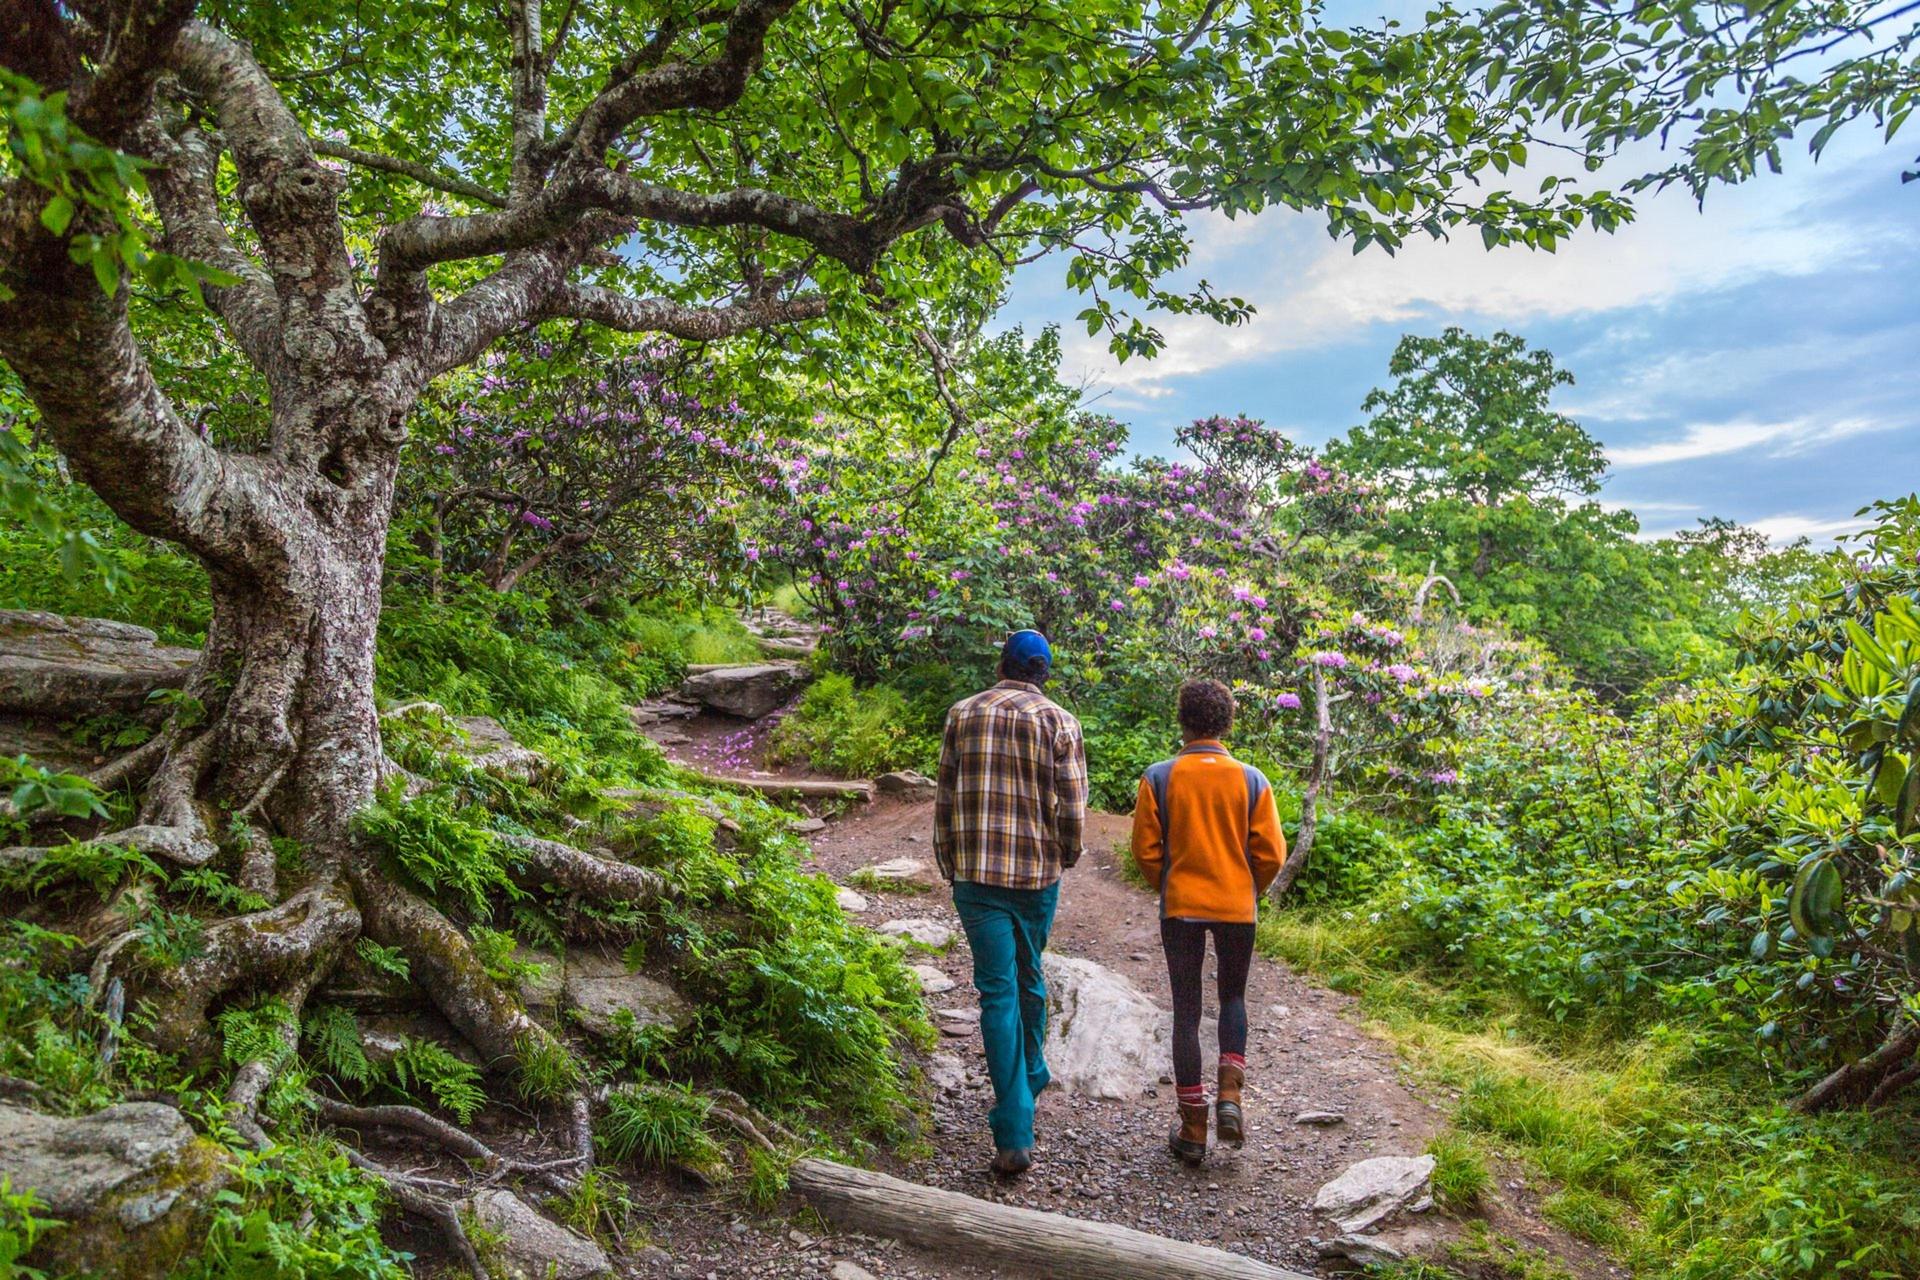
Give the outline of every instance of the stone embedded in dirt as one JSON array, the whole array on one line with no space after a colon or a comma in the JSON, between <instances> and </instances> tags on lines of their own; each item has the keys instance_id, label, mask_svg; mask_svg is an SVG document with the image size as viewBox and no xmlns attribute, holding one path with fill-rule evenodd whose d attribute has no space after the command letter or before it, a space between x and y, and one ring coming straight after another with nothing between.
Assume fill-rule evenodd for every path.
<instances>
[{"instance_id":1,"label":"stone embedded in dirt","mask_svg":"<svg viewBox=\"0 0 1920 1280\"><path fill-rule=\"evenodd\" d=\"M881 774L875 778L875 785L880 792L888 794L906 794L932 792L936 787L934 780L912 770L900 770Z\"/></svg>"},{"instance_id":2,"label":"stone embedded in dirt","mask_svg":"<svg viewBox=\"0 0 1920 1280\"><path fill-rule=\"evenodd\" d=\"M739 666L725 666L701 671L688 679L681 688L682 695L713 711L746 719L760 719L780 709L813 677L806 665L794 662L769 662Z\"/></svg>"},{"instance_id":3,"label":"stone embedded in dirt","mask_svg":"<svg viewBox=\"0 0 1920 1280\"><path fill-rule=\"evenodd\" d=\"M935 1011L936 1026L942 1034L957 1038L964 1038L975 1034L979 1030L981 1015L977 1008L949 1008Z\"/></svg>"},{"instance_id":4,"label":"stone embedded in dirt","mask_svg":"<svg viewBox=\"0 0 1920 1280\"><path fill-rule=\"evenodd\" d=\"M102 1280L157 1280L204 1243L199 1225L209 1200L230 1176L217 1148L196 1135L177 1109L158 1103L133 1101L75 1118L51 1116L0 1102L0 1176L16 1194L32 1191L40 1202L39 1214L66 1224L43 1235L24 1260L51 1275L91 1274Z\"/></svg>"},{"instance_id":5,"label":"stone embedded in dirt","mask_svg":"<svg viewBox=\"0 0 1920 1280\"><path fill-rule=\"evenodd\" d=\"M541 754L521 745L499 721L489 716L460 717L454 721L467 735L468 740L462 752L474 767L489 774L531 784L549 769L549 761Z\"/></svg>"},{"instance_id":6,"label":"stone embedded in dirt","mask_svg":"<svg viewBox=\"0 0 1920 1280\"><path fill-rule=\"evenodd\" d=\"M1328 1127L1344 1123L1345 1117L1343 1113L1328 1111L1304 1111L1294 1116L1294 1123L1298 1125Z\"/></svg>"},{"instance_id":7,"label":"stone embedded in dirt","mask_svg":"<svg viewBox=\"0 0 1920 1280\"><path fill-rule=\"evenodd\" d=\"M1322 1258L1342 1258L1361 1266L1389 1266L1405 1260L1406 1253L1380 1238L1350 1234L1346 1234L1327 1240L1314 1239L1310 1242Z\"/></svg>"},{"instance_id":8,"label":"stone embedded in dirt","mask_svg":"<svg viewBox=\"0 0 1920 1280\"><path fill-rule=\"evenodd\" d=\"M957 1094L963 1090L966 1082L966 1071L964 1063L958 1055L939 1051L929 1058L926 1072L929 1083L942 1092L948 1094Z\"/></svg>"},{"instance_id":9,"label":"stone embedded in dirt","mask_svg":"<svg viewBox=\"0 0 1920 1280\"><path fill-rule=\"evenodd\" d=\"M824 819L814 816L797 819L789 823L788 829L791 833L802 836L824 831L828 825Z\"/></svg>"},{"instance_id":10,"label":"stone embedded in dirt","mask_svg":"<svg viewBox=\"0 0 1920 1280\"><path fill-rule=\"evenodd\" d=\"M923 963L911 966L923 993L929 995L937 995L952 991L958 984L935 966Z\"/></svg>"},{"instance_id":11,"label":"stone embedded in dirt","mask_svg":"<svg viewBox=\"0 0 1920 1280\"><path fill-rule=\"evenodd\" d=\"M666 722L693 718L701 712L699 704L677 698L669 697L647 700L629 707L629 714L636 728L643 731Z\"/></svg>"},{"instance_id":12,"label":"stone embedded in dirt","mask_svg":"<svg viewBox=\"0 0 1920 1280\"><path fill-rule=\"evenodd\" d=\"M773 658L803 660L813 655L817 648L817 642L811 638L795 637L767 637L758 641L761 651L767 656Z\"/></svg>"},{"instance_id":13,"label":"stone embedded in dirt","mask_svg":"<svg viewBox=\"0 0 1920 1280\"><path fill-rule=\"evenodd\" d=\"M548 1219L508 1190L493 1188L475 1193L466 1203L473 1220L491 1239L483 1257L495 1274L515 1280L588 1280L613 1274L611 1264L603 1249L595 1242Z\"/></svg>"},{"instance_id":14,"label":"stone embedded in dirt","mask_svg":"<svg viewBox=\"0 0 1920 1280\"><path fill-rule=\"evenodd\" d=\"M901 938L935 949L943 949L952 942L953 932L950 927L936 920L925 917L912 917L888 921L878 926L877 932L887 936Z\"/></svg>"},{"instance_id":15,"label":"stone embedded in dirt","mask_svg":"<svg viewBox=\"0 0 1920 1280\"><path fill-rule=\"evenodd\" d=\"M199 656L198 650L158 645L154 631L115 621L24 610L0 610L0 710L49 719L68 719L114 712L133 714L153 710L147 699L156 689L181 687Z\"/></svg>"},{"instance_id":16,"label":"stone embedded in dirt","mask_svg":"<svg viewBox=\"0 0 1920 1280\"><path fill-rule=\"evenodd\" d=\"M836 893L837 903L842 910L849 913L861 913L869 909L869 901L864 895L853 889L841 886Z\"/></svg>"},{"instance_id":17,"label":"stone embedded in dirt","mask_svg":"<svg viewBox=\"0 0 1920 1280\"><path fill-rule=\"evenodd\" d=\"M829 1280L875 1280L874 1276L864 1268L849 1260L835 1261L829 1273Z\"/></svg>"},{"instance_id":18,"label":"stone embedded in dirt","mask_svg":"<svg viewBox=\"0 0 1920 1280\"><path fill-rule=\"evenodd\" d=\"M1129 1099L1155 1083L1171 1061L1171 1016L1124 976L1095 962L1048 951L1042 961L1048 991L1049 1019L1045 1056L1054 1081L1069 1093L1100 1099ZM1201 1043L1211 1044L1217 1034L1213 1020L1204 1020Z\"/></svg>"},{"instance_id":19,"label":"stone embedded in dirt","mask_svg":"<svg viewBox=\"0 0 1920 1280\"><path fill-rule=\"evenodd\" d=\"M1429 1194L1436 1160L1430 1154L1415 1157L1383 1156L1359 1161L1317 1191L1313 1206L1315 1211L1331 1219L1346 1236L1363 1233Z\"/></svg>"},{"instance_id":20,"label":"stone embedded in dirt","mask_svg":"<svg viewBox=\"0 0 1920 1280\"><path fill-rule=\"evenodd\" d=\"M913 885L930 888L938 884L938 874L933 864L924 859L907 856L901 856L874 864L864 869L860 874L883 888L890 885Z\"/></svg>"},{"instance_id":21,"label":"stone embedded in dirt","mask_svg":"<svg viewBox=\"0 0 1920 1280\"><path fill-rule=\"evenodd\" d=\"M587 950L569 953L563 981L571 1018L590 1034L603 1037L614 1032L617 1015L623 1010L631 1012L637 1026L675 1025L692 1010L675 989L647 975L631 972L619 956Z\"/></svg>"}]
</instances>

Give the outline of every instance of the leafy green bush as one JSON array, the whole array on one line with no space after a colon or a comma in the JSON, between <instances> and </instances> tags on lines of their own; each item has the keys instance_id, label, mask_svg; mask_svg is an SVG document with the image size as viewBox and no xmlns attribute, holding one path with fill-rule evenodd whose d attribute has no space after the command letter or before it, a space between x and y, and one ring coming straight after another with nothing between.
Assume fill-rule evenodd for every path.
<instances>
[{"instance_id":1,"label":"leafy green bush","mask_svg":"<svg viewBox=\"0 0 1920 1280\"><path fill-rule=\"evenodd\" d=\"M899 689L884 684L857 689L850 677L835 672L821 676L806 691L795 708L781 721L772 738L774 759L807 762L815 769L845 777L869 777L898 768L931 771L938 761L939 743L937 736L917 731L909 715L907 698Z\"/></svg>"}]
</instances>

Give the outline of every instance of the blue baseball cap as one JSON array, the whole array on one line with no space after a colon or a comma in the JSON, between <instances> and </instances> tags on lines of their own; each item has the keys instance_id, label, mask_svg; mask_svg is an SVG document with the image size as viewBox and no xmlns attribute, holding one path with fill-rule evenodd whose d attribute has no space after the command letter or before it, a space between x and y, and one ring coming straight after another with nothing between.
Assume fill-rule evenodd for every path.
<instances>
[{"instance_id":1,"label":"blue baseball cap","mask_svg":"<svg viewBox=\"0 0 1920 1280\"><path fill-rule=\"evenodd\" d=\"M1005 641L1002 652L1002 662L1027 660L1038 658L1050 667L1053 655L1048 640L1037 630L1026 629L1015 632Z\"/></svg>"}]
</instances>

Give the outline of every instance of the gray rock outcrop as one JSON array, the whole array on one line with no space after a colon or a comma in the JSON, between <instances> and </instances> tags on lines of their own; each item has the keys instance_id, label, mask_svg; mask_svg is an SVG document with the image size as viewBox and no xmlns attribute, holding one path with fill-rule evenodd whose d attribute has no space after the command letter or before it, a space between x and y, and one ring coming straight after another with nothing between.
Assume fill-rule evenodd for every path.
<instances>
[{"instance_id":1,"label":"gray rock outcrop","mask_svg":"<svg viewBox=\"0 0 1920 1280\"><path fill-rule=\"evenodd\" d=\"M160 688L181 687L199 656L198 650L158 645L156 633L127 623L22 610L0 610L0 711L49 719L67 719L107 712L136 713L148 708L148 696Z\"/></svg>"},{"instance_id":2,"label":"gray rock outcrop","mask_svg":"<svg viewBox=\"0 0 1920 1280\"><path fill-rule=\"evenodd\" d=\"M1043 956L1043 970L1048 990L1049 1020L1045 1054L1054 1081L1067 1092L1100 1099L1133 1098L1171 1068L1171 1016L1124 976L1095 962L1049 951ZM1203 1045L1214 1043L1216 1023L1208 1019L1200 1030Z\"/></svg>"},{"instance_id":3,"label":"gray rock outcrop","mask_svg":"<svg viewBox=\"0 0 1920 1280\"><path fill-rule=\"evenodd\" d=\"M703 670L689 677L681 689L682 697L696 702L710 710L745 719L760 719L778 710L812 679L811 670L798 662L768 662L741 666L725 666Z\"/></svg>"},{"instance_id":4,"label":"gray rock outcrop","mask_svg":"<svg viewBox=\"0 0 1920 1280\"><path fill-rule=\"evenodd\" d=\"M179 1111L160 1103L133 1101L72 1119L0 1102L0 1174L16 1193L32 1191L40 1203L39 1215L64 1224L43 1234L25 1261L52 1275L92 1274L103 1280L150 1280L164 1275L200 1245L200 1226L209 1200L229 1177L216 1147L195 1134Z\"/></svg>"},{"instance_id":5,"label":"gray rock outcrop","mask_svg":"<svg viewBox=\"0 0 1920 1280\"><path fill-rule=\"evenodd\" d=\"M688 1003L672 987L646 975L630 971L618 955L582 950L569 952L565 966L564 993L569 1017L590 1035L603 1036L613 1033L622 1010L631 1013L637 1026L675 1025L691 1011Z\"/></svg>"},{"instance_id":6,"label":"gray rock outcrop","mask_svg":"<svg viewBox=\"0 0 1920 1280\"><path fill-rule=\"evenodd\" d=\"M1436 1161L1432 1155L1413 1156L1382 1156L1359 1161L1317 1190L1313 1208L1334 1223L1343 1235L1359 1235L1375 1228L1402 1209L1408 1209L1429 1196Z\"/></svg>"}]
</instances>

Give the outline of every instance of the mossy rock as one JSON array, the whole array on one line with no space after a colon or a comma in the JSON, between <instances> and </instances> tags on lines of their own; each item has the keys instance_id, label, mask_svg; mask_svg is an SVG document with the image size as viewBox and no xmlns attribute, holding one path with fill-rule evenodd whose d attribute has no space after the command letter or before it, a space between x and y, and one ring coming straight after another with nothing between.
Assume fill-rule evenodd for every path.
<instances>
[{"instance_id":1,"label":"mossy rock","mask_svg":"<svg viewBox=\"0 0 1920 1280\"><path fill-rule=\"evenodd\" d=\"M61 1223L42 1236L24 1261L50 1275L89 1275L101 1280L158 1280L201 1247L209 1202L231 1175L219 1147L196 1135L178 1111L159 1103L125 1103L82 1117L53 1116L0 1103L0 1173L16 1192L31 1191L41 1203L40 1215Z\"/></svg>"}]
</instances>

